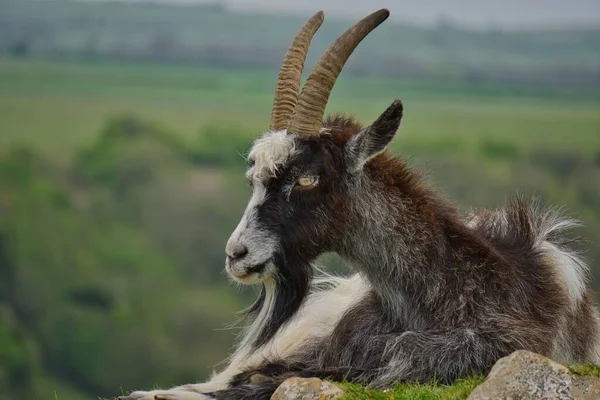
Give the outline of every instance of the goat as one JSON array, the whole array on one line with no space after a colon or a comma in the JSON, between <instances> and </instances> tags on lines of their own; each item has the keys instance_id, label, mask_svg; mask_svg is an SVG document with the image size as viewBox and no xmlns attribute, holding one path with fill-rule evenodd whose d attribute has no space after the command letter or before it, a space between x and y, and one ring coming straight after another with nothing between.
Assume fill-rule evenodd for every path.
<instances>
[{"instance_id":1,"label":"goat","mask_svg":"<svg viewBox=\"0 0 600 400\"><path fill-rule=\"evenodd\" d=\"M518 349L531 350L563 363L600 362L600 320L592 291L587 287L588 269L584 261L569 247L564 233L577 224L551 209L538 210L533 202L517 197L504 209L461 215L448 201L424 183L423 177L385 150L400 126L404 105L396 99L371 126L362 127L355 119L339 115L322 119L332 87L347 59L361 40L390 15L384 8L364 18L338 38L320 59L298 96L300 79L308 46L324 17L319 12L302 27L284 58L275 94L270 130L255 142L249 154L247 176L254 191L242 218L226 245L226 270L232 279L245 284L263 284L261 295L250 311L251 322L228 367L207 384L185 386L168 391L135 392L126 399L268 399L279 383L288 376L313 376L385 387L404 381L451 381L475 373L486 374L496 360ZM357 273L349 278L328 278L313 280L313 259L326 252L338 253Z\"/></svg>"}]
</instances>

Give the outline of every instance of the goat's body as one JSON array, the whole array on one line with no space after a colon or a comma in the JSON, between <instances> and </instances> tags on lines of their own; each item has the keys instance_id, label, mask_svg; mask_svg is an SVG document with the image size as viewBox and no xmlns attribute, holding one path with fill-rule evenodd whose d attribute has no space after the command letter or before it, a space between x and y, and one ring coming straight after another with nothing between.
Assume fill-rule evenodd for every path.
<instances>
[{"instance_id":1,"label":"goat's body","mask_svg":"<svg viewBox=\"0 0 600 400\"><path fill-rule=\"evenodd\" d=\"M566 246L562 232L574 223L551 212L536 212L527 204L515 203L506 210L476 212L463 220L464 228L479 232L501 252L532 260L518 265L510 292L506 293L506 304L470 304L462 322L459 307L452 326L440 326L428 316L419 314L407 297L396 302L399 314L388 318L389 310L375 287L364 274L358 273L350 277L323 277L314 280L309 293L297 312L259 347L252 345L258 334L272 316L276 286L266 285L264 298L255 312L226 368L206 383L181 386L170 391L136 392L130 398L146 398L149 393L182 393L176 398L193 398L253 399L268 398L278 383L288 376L315 376L333 379L345 379L375 386L385 387L403 380L425 381L434 378L445 382L472 373L486 373L497 359L521 348L536 351L564 364L591 362L600 363L600 324L592 293L586 289L587 269L583 261ZM536 320L538 299L530 297L532 291L521 277L528 274L530 268L539 268L546 279L535 281L542 285L538 290L559 292L561 301L555 302L557 309L547 309L543 312L555 316L550 324ZM460 300L477 292L478 288L466 285L453 296L468 305L468 299ZM515 322L516 311L510 299L518 299L522 310L531 309L530 315L518 313L523 319ZM523 238L514 237L516 231L529 235L530 249L522 248ZM259 384L251 383L255 375L268 377ZM487 331L481 327L497 327ZM515 219L516 214L526 218Z\"/></svg>"},{"instance_id":2,"label":"goat's body","mask_svg":"<svg viewBox=\"0 0 600 400\"><path fill-rule=\"evenodd\" d=\"M320 319L313 332L297 342L294 338L295 317L274 338L273 342L260 351L261 365L247 369L235 378L233 387L216 394L219 399L257 398L268 386L243 385L255 374L273 376L278 383L286 376L317 376L333 379L345 379L371 385L383 387L405 380L427 381L434 378L446 382L473 373L486 374L497 359L519 349L533 350L564 364L591 362L600 363L600 326L592 292L586 289L587 267L574 251L566 247L563 231L572 227L574 223L550 211L537 212L528 204L516 201L508 209L493 212L483 211L464 219L465 228L480 232L507 259L516 255L530 261L518 263L513 276L505 277L512 286L506 294L506 304L470 303L468 298L479 288L467 286L453 295L468 308L468 313L453 304L452 324L444 326L424 315L417 315L410 301L399 302L401 320L385 318L388 310L371 282L358 274L347 280L338 279L336 284L346 287L344 307L335 310L336 301L329 301L337 289L319 293L319 298L326 306L330 321ZM309 298L304 306L312 312L297 315L302 323L318 315L320 308ZM531 295L539 291L555 292L556 302L541 302ZM280 353L271 349L280 348L274 343L291 345ZM534 280L522 279L536 268ZM527 249L522 246L525 242L531 243ZM527 287L533 282L538 288ZM554 309L538 310L550 306ZM513 301L521 304L516 308Z\"/></svg>"}]
</instances>

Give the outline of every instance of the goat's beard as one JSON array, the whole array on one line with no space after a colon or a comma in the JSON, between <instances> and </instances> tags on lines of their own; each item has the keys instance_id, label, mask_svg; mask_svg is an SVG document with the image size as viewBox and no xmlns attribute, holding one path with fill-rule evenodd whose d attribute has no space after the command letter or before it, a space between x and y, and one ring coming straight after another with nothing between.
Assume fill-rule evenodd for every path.
<instances>
[{"instance_id":1,"label":"goat's beard","mask_svg":"<svg viewBox=\"0 0 600 400\"><path fill-rule=\"evenodd\" d=\"M287 258L283 254L278 254L272 259L278 274L263 281L261 291L257 300L247 311L247 315L250 319L249 324L260 324L261 328L252 340L252 347L256 349L268 342L278 331L285 324L296 314L309 294L313 275L313 270L309 262Z\"/></svg>"}]
</instances>

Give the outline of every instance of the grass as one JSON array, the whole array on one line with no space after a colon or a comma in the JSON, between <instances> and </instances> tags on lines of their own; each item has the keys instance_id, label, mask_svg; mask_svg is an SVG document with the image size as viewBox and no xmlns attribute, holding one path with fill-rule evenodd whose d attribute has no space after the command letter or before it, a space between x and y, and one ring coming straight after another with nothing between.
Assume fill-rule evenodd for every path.
<instances>
[{"instance_id":1,"label":"grass","mask_svg":"<svg viewBox=\"0 0 600 400\"><path fill-rule=\"evenodd\" d=\"M380 391L371 390L359 385L347 383L340 385L345 393L341 400L445 400L466 399L475 387L484 381L485 378L481 376L477 376L466 379L459 380L452 385L440 385L435 383L423 384L410 383L400 384L391 389Z\"/></svg>"},{"instance_id":2,"label":"grass","mask_svg":"<svg viewBox=\"0 0 600 400\"><path fill-rule=\"evenodd\" d=\"M570 372L575 375L584 376L592 376L600 378L600 366L591 363L587 363L587 364L571 366L569 368Z\"/></svg>"},{"instance_id":3,"label":"grass","mask_svg":"<svg viewBox=\"0 0 600 400\"><path fill-rule=\"evenodd\" d=\"M156 122L187 139L195 139L202 127L210 125L229 125L250 136L256 136L267 128L276 73L272 71L246 70L223 70L200 67L105 63L96 64L65 62L0 60L0 149L13 144L26 144L60 158L69 157L74 150L91 142L108 119L116 115L131 114ZM372 121L395 98L401 98L405 104L405 116L401 133L395 142L400 150L441 147L465 153L477 148L483 139L518 143L520 148L550 147L590 154L600 149L600 116L598 103L507 97L493 97L464 93L459 89L441 94L432 89L379 78L342 77L334 89L328 111L343 111L357 116L365 123Z\"/></svg>"}]
</instances>

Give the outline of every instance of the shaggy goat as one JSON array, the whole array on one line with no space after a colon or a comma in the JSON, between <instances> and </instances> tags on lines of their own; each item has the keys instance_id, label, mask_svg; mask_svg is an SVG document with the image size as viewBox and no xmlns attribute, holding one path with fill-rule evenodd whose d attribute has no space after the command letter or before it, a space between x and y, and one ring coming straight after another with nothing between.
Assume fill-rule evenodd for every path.
<instances>
[{"instance_id":1,"label":"shaggy goat","mask_svg":"<svg viewBox=\"0 0 600 400\"><path fill-rule=\"evenodd\" d=\"M251 322L227 369L205 384L189 385L167 391L135 392L127 399L268 399L277 385L288 376L315 376L385 387L401 381L425 381L435 378L445 383L472 373L486 373L497 359L519 349L528 349L564 363L600 361L600 324L591 289L586 288L587 266L569 247L562 233L575 225L552 210L539 211L522 199L513 200L506 209L462 215L422 181L421 177L385 150L400 125L403 107L397 100L371 125L363 128L353 119L337 115L323 120L325 106L334 83L348 57L365 36L388 17L388 10L380 10L360 21L334 42L312 71L299 97L298 92L303 64L310 40L322 21L322 12L315 15L299 32L283 62L276 91L270 131L256 141L249 155L248 177L254 191L241 221L226 245L228 274L238 282L263 285L261 295L250 311ZM313 271L310 263L324 252L336 252L359 273L350 278L327 278L311 283Z\"/></svg>"}]
</instances>

